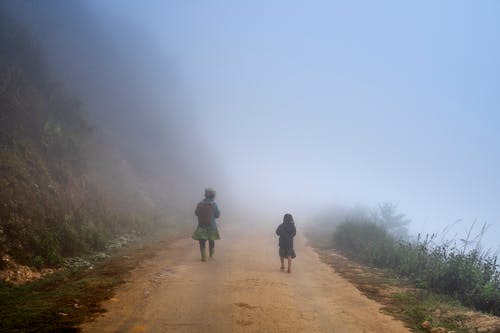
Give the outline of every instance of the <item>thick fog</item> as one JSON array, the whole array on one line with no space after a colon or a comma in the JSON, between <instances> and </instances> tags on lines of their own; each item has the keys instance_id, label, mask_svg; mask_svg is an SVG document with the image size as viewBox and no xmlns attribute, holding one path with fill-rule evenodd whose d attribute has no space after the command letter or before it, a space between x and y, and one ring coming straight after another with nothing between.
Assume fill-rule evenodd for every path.
<instances>
[{"instance_id":1,"label":"thick fog","mask_svg":"<svg viewBox=\"0 0 500 333\"><path fill-rule=\"evenodd\" d=\"M111 168L126 168L132 170L126 174L137 178L125 180L143 186L157 197L159 203L171 205L171 210L192 210L192 205L202 196L204 187L219 185L221 173L216 171L213 159L199 133L198 124L191 110L188 89L184 86L173 61L143 27L135 26L132 22L109 15L103 16L98 8L94 8L84 1L49 1L45 2L24 1L5 4L9 14L17 21L31 31L35 41L39 43L44 58L64 89L81 101L86 116L95 130L95 135L102 137L98 142L111 142L110 154L125 159ZM90 155L90 159L99 157ZM107 170L111 175L114 170Z\"/></svg>"},{"instance_id":2,"label":"thick fog","mask_svg":"<svg viewBox=\"0 0 500 333\"><path fill-rule=\"evenodd\" d=\"M489 224L484 246L498 248L500 183L500 84L499 3L490 0L479 3L426 1L415 3L357 1L353 2L279 2L98 1L81 1L20 2L12 6L16 16L35 31L54 70L68 88L82 99L89 114L106 133L134 155L135 165L157 190L188 206L197 201L206 185L217 188L219 207L233 212L223 219L228 224L250 219L277 224L285 211L294 214L298 225L336 205L374 205L391 201L411 220L410 233L437 233L454 223L452 235L463 235L472 223Z\"/></svg>"}]
</instances>

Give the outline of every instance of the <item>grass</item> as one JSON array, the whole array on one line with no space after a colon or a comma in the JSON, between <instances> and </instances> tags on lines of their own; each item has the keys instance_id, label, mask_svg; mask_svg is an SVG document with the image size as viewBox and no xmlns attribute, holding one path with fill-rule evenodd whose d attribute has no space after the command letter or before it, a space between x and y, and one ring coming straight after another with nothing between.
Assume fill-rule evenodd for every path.
<instances>
[{"instance_id":1,"label":"grass","mask_svg":"<svg viewBox=\"0 0 500 333\"><path fill-rule=\"evenodd\" d=\"M456 332L485 331L500 331L500 309L500 272L496 254L479 250L478 241L487 228L483 226L479 235L475 237L471 236L472 227L465 238L457 242L449 241L438 242L436 235L430 235L412 240L406 236L403 228L407 222L404 215L396 213L394 205L384 205L379 210L385 210L385 215L379 212L369 213L354 209L330 214L310 226L307 232L308 239L324 261L334 267L337 273L349 280L366 296L382 304L384 311L403 321L414 331L428 331L421 326L423 322L428 321L431 328L440 327Z\"/></svg>"},{"instance_id":2,"label":"grass","mask_svg":"<svg viewBox=\"0 0 500 333\"><path fill-rule=\"evenodd\" d=\"M78 325L86 319L104 311L100 304L104 300L111 298L116 287L125 281L127 274L142 261L153 256L155 252L155 246L141 246L119 251L108 260L95 266L94 270L71 272L67 270L62 270L45 279L19 286L14 286L4 283L0 283L0 332L79 332Z\"/></svg>"},{"instance_id":3,"label":"grass","mask_svg":"<svg viewBox=\"0 0 500 333\"><path fill-rule=\"evenodd\" d=\"M351 221L338 225L333 236L332 246L347 256L369 265L380 268L388 269L399 276L410 280L423 289L448 296L459 301L464 305L495 315L500 315L500 272L498 268L496 255L489 256L487 252L480 253L476 250L467 251L458 248L452 243L434 244L432 236L410 241L399 240L378 224L365 221L361 222Z\"/></svg>"},{"instance_id":4,"label":"grass","mask_svg":"<svg viewBox=\"0 0 500 333\"><path fill-rule=\"evenodd\" d=\"M463 327L463 322L467 318L460 314L464 312L463 308L455 301L445 296L427 292L420 290L413 290L390 295L390 300L384 310L389 313L411 324L411 328L415 330L426 331L422 327L423 321L428 321L432 327L441 327L457 332L468 332L468 329Z\"/></svg>"},{"instance_id":5,"label":"grass","mask_svg":"<svg viewBox=\"0 0 500 333\"><path fill-rule=\"evenodd\" d=\"M468 331L464 324L467 320L465 315L466 311L460 304L449 297L430 292L417 288L409 281L402 280L389 271L364 266L350 260L331 249L319 248L315 247L322 260L333 267L337 273L351 282L367 297L383 305L384 312L402 321L412 330L418 332L428 332L420 325L425 321L429 321L432 327L442 327L459 333ZM309 238L314 246L314 238L309 234Z\"/></svg>"}]
</instances>

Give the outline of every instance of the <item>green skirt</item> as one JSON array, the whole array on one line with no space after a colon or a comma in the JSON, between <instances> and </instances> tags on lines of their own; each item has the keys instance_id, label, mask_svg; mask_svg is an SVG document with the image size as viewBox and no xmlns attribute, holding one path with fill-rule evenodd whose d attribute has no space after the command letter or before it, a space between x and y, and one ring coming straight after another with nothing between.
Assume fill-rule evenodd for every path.
<instances>
[{"instance_id":1,"label":"green skirt","mask_svg":"<svg viewBox=\"0 0 500 333\"><path fill-rule=\"evenodd\" d=\"M192 236L193 240L219 240L220 236L217 228L205 227L198 226L196 230L194 232Z\"/></svg>"}]
</instances>

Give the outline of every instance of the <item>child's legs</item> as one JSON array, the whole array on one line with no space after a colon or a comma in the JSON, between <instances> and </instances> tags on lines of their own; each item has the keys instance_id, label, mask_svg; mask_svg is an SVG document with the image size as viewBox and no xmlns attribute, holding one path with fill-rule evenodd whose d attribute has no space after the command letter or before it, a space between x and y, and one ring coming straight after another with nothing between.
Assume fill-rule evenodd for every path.
<instances>
[{"instance_id":1,"label":"child's legs","mask_svg":"<svg viewBox=\"0 0 500 333\"><path fill-rule=\"evenodd\" d=\"M288 272L292 271L291 270L292 257L291 259L291 257L286 258L288 259Z\"/></svg>"},{"instance_id":2,"label":"child's legs","mask_svg":"<svg viewBox=\"0 0 500 333\"><path fill-rule=\"evenodd\" d=\"M206 245L206 240L204 239L200 239L199 242L200 249L205 249Z\"/></svg>"},{"instance_id":3,"label":"child's legs","mask_svg":"<svg viewBox=\"0 0 500 333\"><path fill-rule=\"evenodd\" d=\"M286 256L286 249L280 246L279 249L279 253L281 265L282 268L284 268L284 260Z\"/></svg>"}]
</instances>

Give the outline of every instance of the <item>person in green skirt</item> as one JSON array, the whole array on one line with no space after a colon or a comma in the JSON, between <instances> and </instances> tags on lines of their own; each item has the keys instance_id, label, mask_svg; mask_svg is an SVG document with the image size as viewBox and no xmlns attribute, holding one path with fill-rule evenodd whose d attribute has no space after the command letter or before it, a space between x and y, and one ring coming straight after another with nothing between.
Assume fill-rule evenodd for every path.
<instances>
[{"instance_id":1,"label":"person in green skirt","mask_svg":"<svg viewBox=\"0 0 500 333\"><path fill-rule=\"evenodd\" d=\"M215 240L219 240L220 237L216 222L216 218L219 218L220 214L219 208L214 201L216 193L214 189L208 188L205 191L205 198L197 204L195 214L198 218L198 225L192 236L193 239L199 241L200 252L201 256L201 261L206 261L206 242L208 239L209 245L209 255L211 258L214 256Z\"/></svg>"}]
</instances>

